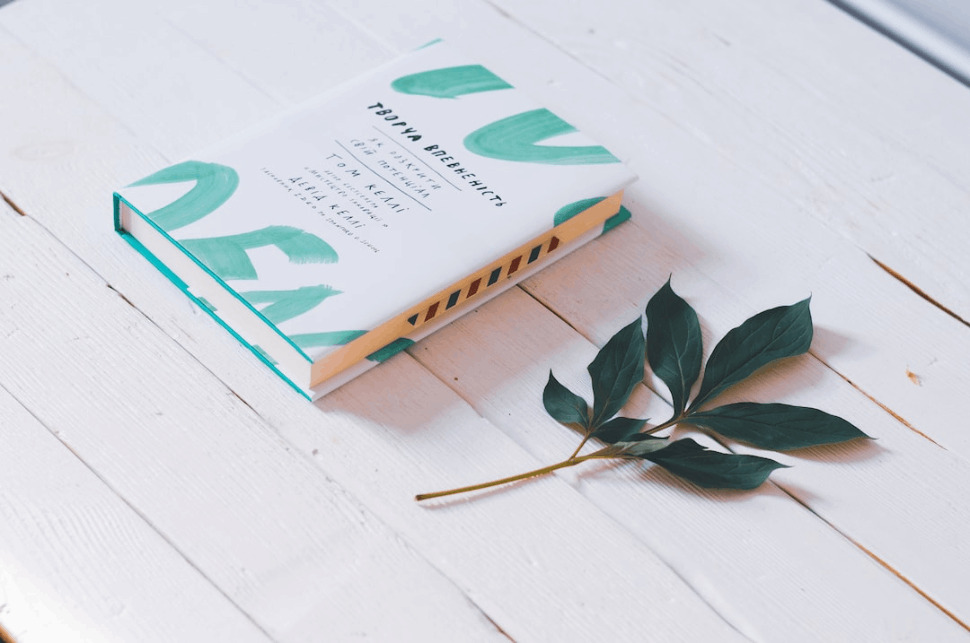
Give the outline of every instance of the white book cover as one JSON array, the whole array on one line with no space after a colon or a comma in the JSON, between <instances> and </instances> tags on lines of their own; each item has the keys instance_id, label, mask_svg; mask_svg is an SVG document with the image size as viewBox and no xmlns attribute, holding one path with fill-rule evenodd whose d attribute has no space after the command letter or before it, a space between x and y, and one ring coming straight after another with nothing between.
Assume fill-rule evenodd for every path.
<instances>
[{"instance_id":1,"label":"white book cover","mask_svg":"<svg viewBox=\"0 0 970 643\"><path fill-rule=\"evenodd\" d=\"M320 382L311 365L393 320L447 288L549 232L572 215L618 193L635 178L617 157L478 63L440 41L409 54L272 121L123 188L116 193L116 226L167 274L305 394ZM441 314L469 294L465 291L442 302ZM378 348L398 336L384 335L368 345ZM600 221L617 212L615 202Z\"/></svg>"}]
</instances>

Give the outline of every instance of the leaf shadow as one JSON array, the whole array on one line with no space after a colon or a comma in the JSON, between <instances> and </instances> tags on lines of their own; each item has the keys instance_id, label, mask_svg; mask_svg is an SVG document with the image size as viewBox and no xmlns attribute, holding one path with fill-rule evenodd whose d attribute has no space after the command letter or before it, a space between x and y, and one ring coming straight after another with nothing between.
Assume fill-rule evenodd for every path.
<instances>
[{"instance_id":1,"label":"leaf shadow","mask_svg":"<svg viewBox=\"0 0 970 643\"><path fill-rule=\"evenodd\" d=\"M651 484L660 485L679 492L702 496L718 501L736 501L749 497L752 493L764 493L764 483L757 488L748 490L707 488L695 484L670 472L659 465L650 464L642 468L638 476L641 481Z\"/></svg>"},{"instance_id":2,"label":"leaf shadow","mask_svg":"<svg viewBox=\"0 0 970 643\"><path fill-rule=\"evenodd\" d=\"M844 351L848 346L852 345L854 351L859 349L859 342L843 334L824 326L815 325L814 330L814 336L810 352L818 358L822 363L827 363L827 359L832 357Z\"/></svg>"},{"instance_id":3,"label":"leaf shadow","mask_svg":"<svg viewBox=\"0 0 970 643\"><path fill-rule=\"evenodd\" d=\"M632 475L624 476L625 480L632 484L639 484L644 483L658 485L687 494L706 497L720 501L728 501L737 500L746 497L752 493L765 490L764 485L752 490L718 489L701 487L678 476L657 465L643 461L624 461L614 460L601 462L596 465L588 467L576 474L576 478L585 481L593 480L604 475L614 475L617 468L628 467L633 470Z\"/></svg>"},{"instance_id":4,"label":"leaf shadow","mask_svg":"<svg viewBox=\"0 0 970 643\"><path fill-rule=\"evenodd\" d=\"M788 457L820 463L836 463L851 464L879 457L888 453L887 449L879 444L877 438L859 438L844 442L799 449L782 452Z\"/></svg>"},{"instance_id":5,"label":"leaf shadow","mask_svg":"<svg viewBox=\"0 0 970 643\"><path fill-rule=\"evenodd\" d=\"M781 359L766 365L744 380L731 386L722 393L706 403L700 409L707 410L735 402L772 402L796 397L796 394L823 384L829 370L822 365L814 363L814 358L808 355L801 355Z\"/></svg>"}]
</instances>

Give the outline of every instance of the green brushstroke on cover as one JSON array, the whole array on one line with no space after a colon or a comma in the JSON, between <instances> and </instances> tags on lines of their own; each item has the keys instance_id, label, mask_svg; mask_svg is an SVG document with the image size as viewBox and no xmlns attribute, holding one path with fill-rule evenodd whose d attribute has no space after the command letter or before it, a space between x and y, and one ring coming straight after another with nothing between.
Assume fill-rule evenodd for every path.
<instances>
[{"instance_id":1,"label":"green brushstroke on cover","mask_svg":"<svg viewBox=\"0 0 970 643\"><path fill-rule=\"evenodd\" d=\"M365 334L368 331L358 330L350 331L337 331L289 335L290 340L302 349L325 346L335 346L344 345Z\"/></svg>"},{"instance_id":2,"label":"green brushstroke on cover","mask_svg":"<svg viewBox=\"0 0 970 643\"><path fill-rule=\"evenodd\" d=\"M218 309L205 298L200 296L196 297L196 298L200 304L204 307L212 311L216 311Z\"/></svg>"},{"instance_id":3,"label":"green brushstroke on cover","mask_svg":"<svg viewBox=\"0 0 970 643\"><path fill-rule=\"evenodd\" d=\"M262 347L256 344L252 344L252 350L262 356L264 360L268 362L273 365L278 365L278 362L271 357Z\"/></svg>"},{"instance_id":4,"label":"green brushstroke on cover","mask_svg":"<svg viewBox=\"0 0 970 643\"><path fill-rule=\"evenodd\" d=\"M235 191L239 182L238 174L230 167L218 164L195 161L186 161L159 171L130 185L129 187L195 181L195 186L187 193L175 201L146 215L164 230L171 231L190 224L209 214L225 203Z\"/></svg>"},{"instance_id":5,"label":"green brushstroke on cover","mask_svg":"<svg viewBox=\"0 0 970 643\"><path fill-rule=\"evenodd\" d=\"M440 38L436 38L418 47L417 50L425 49L426 48L444 41Z\"/></svg>"},{"instance_id":6,"label":"green brushstroke on cover","mask_svg":"<svg viewBox=\"0 0 970 643\"><path fill-rule=\"evenodd\" d=\"M631 212L626 207L621 205L620 210L614 215L606 220L604 223L602 234L608 232L619 225L632 218Z\"/></svg>"},{"instance_id":7,"label":"green brushstroke on cover","mask_svg":"<svg viewBox=\"0 0 970 643\"><path fill-rule=\"evenodd\" d=\"M616 163L621 162L602 146L549 146L536 144L542 141L577 131L574 127L546 109L537 109L511 116L485 126L468 135L464 140L465 147L473 153L490 158L512 161L556 165L582 165Z\"/></svg>"},{"instance_id":8,"label":"green brushstroke on cover","mask_svg":"<svg viewBox=\"0 0 970 643\"><path fill-rule=\"evenodd\" d=\"M401 93L453 99L463 95L513 88L511 85L481 65L465 65L431 70L412 74L398 78L391 83L392 89Z\"/></svg>"},{"instance_id":9,"label":"green brushstroke on cover","mask_svg":"<svg viewBox=\"0 0 970 643\"><path fill-rule=\"evenodd\" d=\"M368 360L380 363L392 357L415 343L413 340L406 338L398 338L389 344L367 356Z\"/></svg>"},{"instance_id":10,"label":"green brushstroke on cover","mask_svg":"<svg viewBox=\"0 0 970 643\"><path fill-rule=\"evenodd\" d=\"M593 206L604 200L607 197L593 197L576 201L560 208L555 214L553 225L557 226Z\"/></svg>"},{"instance_id":11,"label":"green brushstroke on cover","mask_svg":"<svg viewBox=\"0 0 970 643\"><path fill-rule=\"evenodd\" d=\"M325 285L306 286L291 290L269 290L240 292L241 296L252 304L270 304L260 311L271 322L277 325L302 314L314 308L327 298L342 292Z\"/></svg>"},{"instance_id":12,"label":"green brushstroke on cover","mask_svg":"<svg viewBox=\"0 0 970 643\"><path fill-rule=\"evenodd\" d=\"M290 262L299 264L314 263L334 263L339 259L336 251L327 243L313 234L288 226L270 226L257 230L240 234L219 237L179 240L183 247L222 279L257 279L258 275L247 253L248 250L271 245L278 247L288 258Z\"/></svg>"}]
</instances>

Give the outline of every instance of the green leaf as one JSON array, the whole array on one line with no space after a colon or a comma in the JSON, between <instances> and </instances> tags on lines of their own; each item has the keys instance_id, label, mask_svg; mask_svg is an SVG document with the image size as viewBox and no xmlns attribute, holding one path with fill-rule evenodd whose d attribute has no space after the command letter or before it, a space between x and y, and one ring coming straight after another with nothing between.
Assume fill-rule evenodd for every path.
<instances>
[{"instance_id":1,"label":"green leaf","mask_svg":"<svg viewBox=\"0 0 970 643\"><path fill-rule=\"evenodd\" d=\"M787 450L840 442L868 436L846 420L817 409L783 404L738 403L723 406L691 415L686 422L710 429L724 436L762 448L777 450Z\"/></svg>"},{"instance_id":2,"label":"green leaf","mask_svg":"<svg viewBox=\"0 0 970 643\"><path fill-rule=\"evenodd\" d=\"M700 391L689 408L696 409L730 386L744 379L761 367L775 360L801 354L807 351L811 343L813 330L808 298L790 306L782 306L761 312L730 331L715 347L708 361Z\"/></svg>"},{"instance_id":3,"label":"green leaf","mask_svg":"<svg viewBox=\"0 0 970 643\"><path fill-rule=\"evenodd\" d=\"M583 398L573 393L558 381L550 371L548 381L543 392L543 404L548 413L559 422L566 424L578 424L589 431L589 411L587 403Z\"/></svg>"},{"instance_id":4,"label":"green leaf","mask_svg":"<svg viewBox=\"0 0 970 643\"><path fill-rule=\"evenodd\" d=\"M709 450L692 440L687 438L673 442L665 448L640 456L702 487L713 488L748 489L756 488L766 480L772 471L785 466L773 460L756 456L728 454Z\"/></svg>"},{"instance_id":5,"label":"green leaf","mask_svg":"<svg viewBox=\"0 0 970 643\"><path fill-rule=\"evenodd\" d=\"M650 435L641 434L633 437L628 441L617 442L611 446L622 450L616 455L640 458L644 458L649 454L664 448L669 444L668 439L657 437Z\"/></svg>"},{"instance_id":6,"label":"green leaf","mask_svg":"<svg viewBox=\"0 0 970 643\"><path fill-rule=\"evenodd\" d=\"M591 377L594 395L594 406L591 426L597 428L619 411L629 398L635 386L643 380L645 343L640 316L616 333L599 352L587 369Z\"/></svg>"},{"instance_id":7,"label":"green leaf","mask_svg":"<svg viewBox=\"0 0 970 643\"><path fill-rule=\"evenodd\" d=\"M610 444L629 440L638 433L646 423L646 419L641 420L622 417L615 417L598 428L592 433L593 437Z\"/></svg>"},{"instance_id":8,"label":"green leaf","mask_svg":"<svg viewBox=\"0 0 970 643\"><path fill-rule=\"evenodd\" d=\"M680 416L687 404L691 389L700 372L702 357L702 343L700 327L696 313L687 302L674 293L669 281L651 298L646 307L646 314L648 323L646 340L648 361L653 371L667 386L670 391L674 408L674 417Z\"/></svg>"}]
</instances>

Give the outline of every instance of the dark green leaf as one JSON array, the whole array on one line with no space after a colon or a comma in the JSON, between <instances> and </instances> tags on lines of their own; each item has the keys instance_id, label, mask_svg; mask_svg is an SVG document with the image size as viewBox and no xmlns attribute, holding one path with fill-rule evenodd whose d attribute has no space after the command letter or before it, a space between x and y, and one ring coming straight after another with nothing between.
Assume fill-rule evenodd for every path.
<instances>
[{"instance_id":1,"label":"dark green leaf","mask_svg":"<svg viewBox=\"0 0 970 643\"><path fill-rule=\"evenodd\" d=\"M713 488L752 489L762 484L773 470L785 466L773 460L756 456L728 454L709 450L697 443L693 439L686 438L674 442L662 449L647 454L642 457L661 466L669 471L702 487Z\"/></svg>"},{"instance_id":2,"label":"dark green leaf","mask_svg":"<svg viewBox=\"0 0 970 643\"><path fill-rule=\"evenodd\" d=\"M667 386L671 393L675 417L680 415L685 408L693 385L700 372L702 357L702 343L700 327L695 311L687 302L674 293L669 281L651 298L646 307L646 314L648 323L646 340L648 361L653 371Z\"/></svg>"},{"instance_id":3,"label":"dark green leaf","mask_svg":"<svg viewBox=\"0 0 970 643\"><path fill-rule=\"evenodd\" d=\"M592 433L592 437L596 438L607 443L614 443L629 440L640 431L647 421L646 419L641 420L622 417L616 417L602 425Z\"/></svg>"},{"instance_id":4,"label":"dark green leaf","mask_svg":"<svg viewBox=\"0 0 970 643\"><path fill-rule=\"evenodd\" d=\"M641 434L633 437L626 441L617 442L612 446L623 450L617 455L622 455L639 458L644 458L649 454L664 448L668 443L667 438L661 438L650 435Z\"/></svg>"},{"instance_id":5,"label":"dark green leaf","mask_svg":"<svg viewBox=\"0 0 970 643\"><path fill-rule=\"evenodd\" d=\"M635 385L643 380L645 342L640 317L615 334L600 351L587 368L592 380L594 399L592 426L596 428L614 415L626 403Z\"/></svg>"},{"instance_id":6,"label":"dark green leaf","mask_svg":"<svg viewBox=\"0 0 970 643\"><path fill-rule=\"evenodd\" d=\"M559 422L566 424L578 424L588 430L589 426L589 412L587 402L581 397L573 393L557 381L550 370L548 381L543 392L543 404L548 413Z\"/></svg>"},{"instance_id":7,"label":"dark green leaf","mask_svg":"<svg viewBox=\"0 0 970 643\"><path fill-rule=\"evenodd\" d=\"M708 361L700 391L691 405L691 409L696 409L730 386L746 378L759 368L777 359L798 355L807 351L812 340L813 330L809 304L810 298L789 306L783 306L763 311L729 332L715 347Z\"/></svg>"},{"instance_id":8,"label":"dark green leaf","mask_svg":"<svg viewBox=\"0 0 970 643\"><path fill-rule=\"evenodd\" d=\"M868 436L846 420L817 409L781 404L738 403L723 406L691 415L686 422L710 429L727 437L762 448L778 450L786 450L841 442L852 439Z\"/></svg>"}]
</instances>

